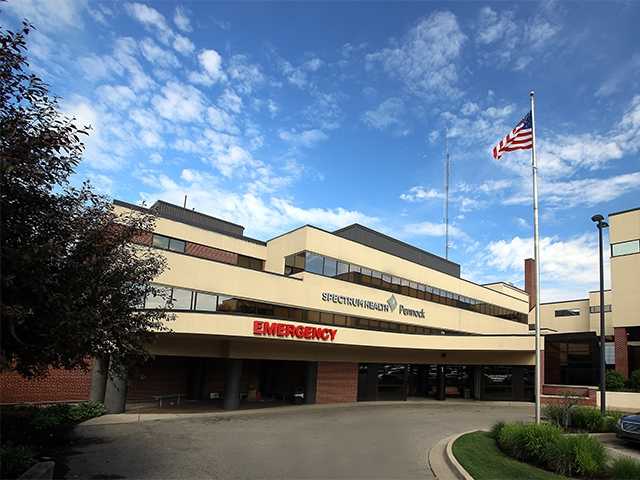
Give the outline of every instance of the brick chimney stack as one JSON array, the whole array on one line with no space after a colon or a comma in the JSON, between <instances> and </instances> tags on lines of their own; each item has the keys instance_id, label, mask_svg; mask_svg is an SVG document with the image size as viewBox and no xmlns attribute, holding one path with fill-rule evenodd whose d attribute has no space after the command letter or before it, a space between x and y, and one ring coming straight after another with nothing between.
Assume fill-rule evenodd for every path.
<instances>
[{"instance_id":1,"label":"brick chimney stack","mask_svg":"<svg viewBox=\"0 0 640 480\"><path fill-rule=\"evenodd\" d=\"M535 280L536 272L536 268L535 259L529 258L525 260L524 266L525 274L525 290L529 296L529 308L530 312L535 306L536 298L536 284Z\"/></svg>"}]
</instances>

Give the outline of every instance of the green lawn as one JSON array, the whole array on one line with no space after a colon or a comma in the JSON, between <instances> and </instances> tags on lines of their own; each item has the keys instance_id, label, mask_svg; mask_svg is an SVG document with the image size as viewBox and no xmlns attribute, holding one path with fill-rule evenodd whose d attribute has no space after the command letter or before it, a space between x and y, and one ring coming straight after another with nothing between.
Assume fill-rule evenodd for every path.
<instances>
[{"instance_id":1,"label":"green lawn","mask_svg":"<svg viewBox=\"0 0 640 480\"><path fill-rule=\"evenodd\" d=\"M461 436L453 445L453 452L456 458L473 477L477 480L515 479L522 480L526 479L543 480L557 480L566 479L567 477L560 476L510 458L501 452L494 441L487 432L474 432Z\"/></svg>"}]
</instances>

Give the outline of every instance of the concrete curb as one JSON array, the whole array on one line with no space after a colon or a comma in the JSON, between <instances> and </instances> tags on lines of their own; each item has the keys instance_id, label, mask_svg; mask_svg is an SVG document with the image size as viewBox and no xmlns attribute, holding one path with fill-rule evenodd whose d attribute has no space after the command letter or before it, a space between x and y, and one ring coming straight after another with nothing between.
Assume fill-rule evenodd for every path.
<instances>
[{"instance_id":1,"label":"concrete curb","mask_svg":"<svg viewBox=\"0 0 640 480\"><path fill-rule=\"evenodd\" d=\"M18 480L48 480L53 478L53 476L55 465L55 461L43 461L35 464L31 467L18 478Z\"/></svg>"},{"instance_id":2,"label":"concrete curb","mask_svg":"<svg viewBox=\"0 0 640 480\"><path fill-rule=\"evenodd\" d=\"M473 480L473 478L459 462L458 462L453 453L453 443L460 437L466 434L471 433L478 430L472 430L465 432L450 437L447 443L446 450L447 460L453 469L456 473L457 477L461 480Z\"/></svg>"},{"instance_id":3,"label":"concrete curb","mask_svg":"<svg viewBox=\"0 0 640 480\"><path fill-rule=\"evenodd\" d=\"M432 408L445 407L449 405L471 405L482 407L500 406L505 407L530 407L534 405L527 402L468 401L446 401L442 402L433 400L409 400L405 402L391 401L382 401L324 404L302 405L282 406L242 410L187 413L133 413L109 414L93 418L77 425L77 427L90 427L106 425L147 422L152 421L197 418L225 418L237 416L244 416L311 411L317 411L340 408L358 408L392 406L402 406L411 407L422 406Z\"/></svg>"}]
</instances>

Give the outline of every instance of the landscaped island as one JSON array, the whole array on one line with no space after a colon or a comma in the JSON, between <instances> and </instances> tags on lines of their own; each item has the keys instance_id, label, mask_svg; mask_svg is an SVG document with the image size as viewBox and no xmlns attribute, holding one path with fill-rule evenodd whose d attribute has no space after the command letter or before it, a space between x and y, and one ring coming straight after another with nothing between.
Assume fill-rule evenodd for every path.
<instances>
[{"instance_id":1,"label":"landscaped island","mask_svg":"<svg viewBox=\"0 0 640 480\"><path fill-rule=\"evenodd\" d=\"M474 432L462 436L453 443L453 454L460 463L476 480L517 478L522 479L597 478L640 480L640 461L625 457L610 457L601 442L587 433L567 434L567 430L574 431L600 432L612 429L615 424L615 415L600 416L599 410L583 407L573 408L569 410L567 415L560 415L556 406L547 410L551 422L538 425L531 423L497 423L490 432Z\"/></svg>"}]
</instances>

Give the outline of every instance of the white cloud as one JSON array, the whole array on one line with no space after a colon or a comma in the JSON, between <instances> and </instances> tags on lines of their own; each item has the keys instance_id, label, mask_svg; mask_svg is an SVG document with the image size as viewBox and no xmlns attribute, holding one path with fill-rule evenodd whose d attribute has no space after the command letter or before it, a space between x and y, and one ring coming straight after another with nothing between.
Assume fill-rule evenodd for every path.
<instances>
[{"instance_id":1,"label":"white cloud","mask_svg":"<svg viewBox=\"0 0 640 480\"><path fill-rule=\"evenodd\" d=\"M154 189L152 191L141 193L141 198L149 204L158 199L180 204L184 200L184 194L188 195L190 205L198 211L246 226L246 234L266 238L280 234L284 231L308 223L332 230L354 223L360 223L375 226L379 219L364 214L358 211L341 208L305 208L295 204L291 199L270 195L263 195L253 192L233 192L220 187L217 177L194 170L184 170L180 179L171 179L165 175L149 173L145 174L145 183Z\"/></svg>"},{"instance_id":2,"label":"white cloud","mask_svg":"<svg viewBox=\"0 0 640 480\"><path fill-rule=\"evenodd\" d=\"M606 178L589 178L561 181L548 181L543 179L540 184L540 202L556 208L572 208L578 206L592 206L611 201L633 191L640 190L640 171ZM518 192L506 200L504 204L531 204L531 196Z\"/></svg>"},{"instance_id":3,"label":"white cloud","mask_svg":"<svg viewBox=\"0 0 640 480\"><path fill-rule=\"evenodd\" d=\"M375 109L367 111L363 114L362 118L364 123L373 128L380 130L390 129L398 134L405 135L408 133L408 129L406 128L404 119L406 115L404 101L399 98L393 97L384 101Z\"/></svg>"},{"instance_id":4,"label":"white cloud","mask_svg":"<svg viewBox=\"0 0 640 480\"><path fill-rule=\"evenodd\" d=\"M140 48L143 55L149 62L157 66L166 68L171 67L177 67L179 63L175 55L170 51L164 49L158 45L150 38L147 38L140 42Z\"/></svg>"},{"instance_id":5,"label":"white cloud","mask_svg":"<svg viewBox=\"0 0 640 480\"><path fill-rule=\"evenodd\" d=\"M320 142L328 139L328 136L322 131L318 129L309 129L311 130L295 131L297 130L285 131L281 131L279 134L280 139L295 146L310 147Z\"/></svg>"},{"instance_id":6,"label":"white cloud","mask_svg":"<svg viewBox=\"0 0 640 480\"><path fill-rule=\"evenodd\" d=\"M477 41L481 44L487 45L503 39L511 39L515 33L517 27L514 21L514 15L512 11L505 10L501 8L499 13L487 5L480 10L479 16Z\"/></svg>"},{"instance_id":7,"label":"white cloud","mask_svg":"<svg viewBox=\"0 0 640 480\"><path fill-rule=\"evenodd\" d=\"M264 82L265 78L259 65L249 63L248 58L244 55L235 55L230 58L227 70L229 77L236 82L237 87L240 92L246 94L251 93L256 86Z\"/></svg>"},{"instance_id":8,"label":"white cloud","mask_svg":"<svg viewBox=\"0 0 640 480\"><path fill-rule=\"evenodd\" d=\"M88 166L97 170L117 170L122 166L124 157L130 152L131 146L136 144L135 140L127 129L123 127L122 119L115 113L103 110L86 97L74 96L61 105L63 114L76 118L75 124L79 127L91 126L87 136L80 138L86 147L83 156L83 162Z\"/></svg>"},{"instance_id":9,"label":"white cloud","mask_svg":"<svg viewBox=\"0 0 640 480\"><path fill-rule=\"evenodd\" d=\"M565 240L555 237L543 237L540 241L541 283L541 295L544 301L569 298L577 290L583 298L587 291L595 287L598 282L598 258L597 237L595 233L582 235ZM507 272L522 278L524 259L533 257L533 238L522 238L517 236L507 240L501 240L490 242L487 247L486 251L481 254L486 260L486 265L500 272ZM609 272L608 266L605 266L605 272Z\"/></svg>"},{"instance_id":10,"label":"white cloud","mask_svg":"<svg viewBox=\"0 0 640 480\"><path fill-rule=\"evenodd\" d=\"M307 74L303 68L295 67L289 62L280 58L279 63L280 69L290 83L300 88L304 88L307 84Z\"/></svg>"},{"instance_id":11,"label":"white cloud","mask_svg":"<svg viewBox=\"0 0 640 480\"><path fill-rule=\"evenodd\" d=\"M250 153L241 147L236 145L233 145L225 152L214 157L213 162L217 169L226 177L230 177L239 170L241 171L251 167L259 166Z\"/></svg>"},{"instance_id":12,"label":"white cloud","mask_svg":"<svg viewBox=\"0 0 640 480\"><path fill-rule=\"evenodd\" d=\"M232 117L225 111L214 106L207 107L207 118L211 126L216 130L229 133L236 134L240 132L234 121Z\"/></svg>"},{"instance_id":13,"label":"white cloud","mask_svg":"<svg viewBox=\"0 0 640 480\"><path fill-rule=\"evenodd\" d=\"M444 223L434 223L426 221L418 223L408 224L404 227L404 231L407 235L414 236L444 237L446 232L446 227ZM468 235L458 227L450 224L448 228L449 237L453 238L468 239Z\"/></svg>"},{"instance_id":14,"label":"white cloud","mask_svg":"<svg viewBox=\"0 0 640 480\"><path fill-rule=\"evenodd\" d=\"M200 84L208 86L225 79L225 74L222 68L222 59L220 55L216 50L210 49L204 49L198 55L198 60L203 72L192 72L189 76L190 81Z\"/></svg>"},{"instance_id":15,"label":"white cloud","mask_svg":"<svg viewBox=\"0 0 640 480\"><path fill-rule=\"evenodd\" d=\"M173 19L175 24L179 30L186 32L191 32L192 28L190 22L190 20L185 9L181 6L177 6L174 15Z\"/></svg>"},{"instance_id":16,"label":"white cloud","mask_svg":"<svg viewBox=\"0 0 640 480\"><path fill-rule=\"evenodd\" d=\"M163 15L155 9L144 4L139 3L125 3L125 9L128 14L148 28L156 31L163 43L168 44L173 35L172 31Z\"/></svg>"},{"instance_id":17,"label":"white cloud","mask_svg":"<svg viewBox=\"0 0 640 480\"><path fill-rule=\"evenodd\" d=\"M314 72L320 69L324 64L324 62L319 58L316 57L309 60L304 63L304 68L309 71Z\"/></svg>"},{"instance_id":18,"label":"white cloud","mask_svg":"<svg viewBox=\"0 0 640 480\"><path fill-rule=\"evenodd\" d=\"M396 45L368 55L366 59L369 66L378 63L391 75L399 77L410 92L418 96L430 98L441 95L459 96L457 60L461 53L466 37L461 30L456 17L453 13L446 11L432 13L429 17L420 20L416 26L409 31L403 40Z\"/></svg>"},{"instance_id":19,"label":"white cloud","mask_svg":"<svg viewBox=\"0 0 640 480\"><path fill-rule=\"evenodd\" d=\"M432 199L444 199L444 194L432 188L427 189L421 186L415 186L410 188L408 192L400 195L400 198L405 201L414 202Z\"/></svg>"},{"instance_id":20,"label":"white cloud","mask_svg":"<svg viewBox=\"0 0 640 480\"><path fill-rule=\"evenodd\" d=\"M204 99L200 91L192 86L173 81L169 81L161 90L161 94L154 95L151 102L159 115L168 120L186 122L200 121L205 108L204 103Z\"/></svg>"},{"instance_id":21,"label":"white cloud","mask_svg":"<svg viewBox=\"0 0 640 480\"><path fill-rule=\"evenodd\" d=\"M637 82L638 74L640 71L640 54L636 53L630 60L614 70L596 91L595 95L599 97L604 97L609 96L623 89L623 86L629 82Z\"/></svg>"},{"instance_id":22,"label":"white cloud","mask_svg":"<svg viewBox=\"0 0 640 480\"><path fill-rule=\"evenodd\" d=\"M173 48L180 53L186 55L192 53L195 49L193 42L188 38L182 35L176 34L174 38L173 44Z\"/></svg>"},{"instance_id":23,"label":"white cloud","mask_svg":"<svg viewBox=\"0 0 640 480\"><path fill-rule=\"evenodd\" d=\"M142 24L148 29L155 32L162 43L166 45L171 45L177 51L182 54L190 54L195 48L190 39L174 32L163 15L155 9L144 4L138 3L125 3L125 9L128 14Z\"/></svg>"},{"instance_id":24,"label":"white cloud","mask_svg":"<svg viewBox=\"0 0 640 480\"><path fill-rule=\"evenodd\" d=\"M218 100L219 105L226 110L233 112L237 114L241 111L243 104L242 100L234 91L229 89L225 89L225 90Z\"/></svg>"},{"instance_id":25,"label":"white cloud","mask_svg":"<svg viewBox=\"0 0 640 480\"><path fill-rule=\"evenodd\" d=\"M31 22L39 29L45 31L65 30L71 28L83 28L84 24L82 18L83 11L87 8L87 0L20 0L2 3L2 9L8 11L21 20L25 18Z\"/></svg>"},{"instance_id":26,"label":"white cloud","mask_svg":"<svg viewBox=\"0 0 640 480\"><path fill-rule=\"evenodd\" d=\"M123 85L102 85L96 89L96 94L101 101L114 107L121 109L127 108L130 104L135 102L137 98L135 92L127 86Z\"/></svg>"}]
</instances>

